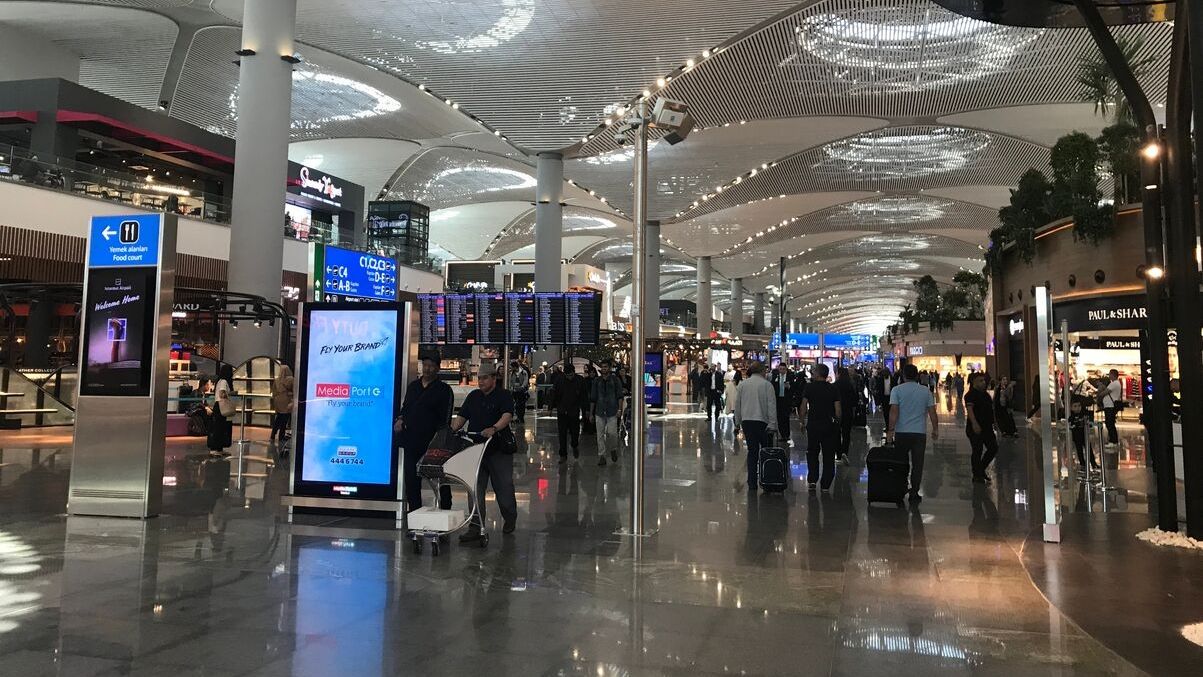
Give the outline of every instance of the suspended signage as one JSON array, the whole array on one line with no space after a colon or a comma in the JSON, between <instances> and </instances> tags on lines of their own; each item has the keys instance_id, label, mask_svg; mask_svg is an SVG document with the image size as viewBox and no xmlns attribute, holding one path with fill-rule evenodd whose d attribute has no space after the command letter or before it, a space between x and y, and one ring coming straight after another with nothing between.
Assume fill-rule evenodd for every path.
<instances>
[{"instance_id":1,"label":"suspended signage","mask_svg":"<svg viewBox=\"0 0 1203 677\"><path fill-rule=\"evenodd\" d=\"M596 345L600 344L601 296L595 292L550 292L544 293L491 292L477 293L418 294L418 306L421 310L419 344L480 345Z\"/></svg>"},{"instance_id":2,"label":"suspended signage","mask_svg":"<svg viewBox=\"0 0 1203 677\"><path fill-rule=\"evenodd\" d=\"M349 298L379 301L395 301L397 297L397 264L392 258L315 243L312 252L315 289L315 301L331 301Z\"/></svg>"},{"instance_id":3,"label":"suspended signage","mask_svg":"<svg viewBox=\"0 0 1203 677\"><path fill-rule=\"evenodd\" d=\"M921 345L917 345L913 346L907 346L907 355L913 357L918 356L922 356L924 353L924 347Z\"/></svg>"},{"instance_id":4,"label":"suspended signage","mask_svg":"<svg viewBox=\"0 0 1203 677\"><path fill-rule=\"evenodd\" d=\"M296 176L290 176L288 182L289 188L294 188L298 194L321 203L337 207L342 207L343 187L337 184L334 178L309 167L301 165Z\"/></svg>"}]
</instances>

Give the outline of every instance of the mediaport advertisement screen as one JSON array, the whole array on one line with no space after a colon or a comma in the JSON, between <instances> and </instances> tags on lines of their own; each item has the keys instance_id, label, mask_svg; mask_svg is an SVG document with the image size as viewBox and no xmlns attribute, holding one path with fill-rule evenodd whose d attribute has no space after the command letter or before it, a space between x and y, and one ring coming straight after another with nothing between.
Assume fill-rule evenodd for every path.
<instances>
[{"instance_id":1,"label":"mediaport advertisement screen","mask_svg":"<svg viewBox=\"0 0 1203 677\"><path fill-rule=\"evenodd\" d=\"M390 304L386 307L341 304L311 304L306 306L303 320L301 384L303 399L299 408L295 493L300 495L390 500L397 498L397 448L392 427L398 399L401 395L399 345L402 316L400 306Z\"/></svg>"}]
</instances>

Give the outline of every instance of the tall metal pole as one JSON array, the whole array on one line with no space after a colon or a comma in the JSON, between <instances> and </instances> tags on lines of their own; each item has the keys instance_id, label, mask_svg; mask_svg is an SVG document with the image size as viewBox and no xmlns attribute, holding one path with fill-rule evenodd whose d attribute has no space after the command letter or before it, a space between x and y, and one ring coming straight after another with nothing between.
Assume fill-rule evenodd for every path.
<instances>
[{"instance_id":1,"label":"tall metal pole","mask_svg":"<svg viewBox=\"0 0 1203 677\"><path fill-rule=\"evenodd\" d=\"M1169 275L1174 285L1174 290L1180 376L1184 490L1186 506L1187 534L1192 538L1203 539L1203 356L1203 347L1200 335L1203 319L1200 308L1200 273L1197 255L1198 229L1195 210L1190 197L1194 196L1197 183L1203 176L1203 158L1195 156L1195 176L1190 179L1189 162L1191 156L1189 122L1181 121L1189 132L1179 134L1183 167L1179 176L1175 176L1176 189L1183 195L1182 217L1173 225L1173 260ZM1196 131L1203 122L1203 6L1193 0L1185 22L1189 28L1187 61L1190 75Z\"/></svg>"},{"instance_id":2,"label":"tall metal pole","mask_svg":"<svg viewBox=\"0 0 1203 677\"><path fill-rule=\"evenodd\" d=\"M1041 407L1040 432L1042 465L1043 511L1043 542L1057 543L1061 542L1060 523L1059 478L1060 469L1053 440L1053 423L1056 412L1056 378L1051 341L1052 327L1051 300L1046 287L1040 286L1035 288L1037 361L1038 373L1047 385L1043 390L1036 393Z\"/></svg>"},{"instance_id":3,"label":"tall metal pole","mask_svg":"<svg viewBox=\"0 0 1203 677\"><path fill-rule=\"evenodd\" d=\"M1152 392L1145 418L1147 440L1159 475L1169 474L1172 482L1172 430L1169 401L1169 361L1164 276L1146 275L1147 326ZM1144 136L1146 145L1160 145L1160 138L1152 107L1126 59L1100 14L1094 0L1074 0L1076 5L1099 50L1110 69ZM1164 270L1163 236L1160 159L1140 153L1140 178L1142 186L1142 218L1144 230L1146 268ZM1159 513L1163 503L1159 497Z\"/></svg>"},{"instance_id":4,"label":"tall metal pole","mask_svg":"<svg viewBox=\"0 0 1203 677\"><path fill-rule=\"evenodd\" d=\"M645 314L641 307L632 311L632 339L631 350L632 398L631 442L633 453L630 533L637 538L645 533L644 512L644 464L646 431L644 386L645 370ZM632 298L634 303L642 305L645 299L645 246L647 191L647 101L642 99L634 108L638 126L635 146L633 188L634 192Z\"/></svg>"},{"instance_id":5,"label":"tall metal pole","mask_svg":"<svg viewBox=\"0 0 1203 677\"><path fill-rule=\"evenodd\" d=\"M787 313L788 297L786 291L786 281L785 277L786 265L786 257L780 257L779 262L779 289L780 297L778 302L780 307L778 315L780 319L780 336L781 354L783 361L785 356L785 346L787 338Z\"/></svg>"}]
</instances>

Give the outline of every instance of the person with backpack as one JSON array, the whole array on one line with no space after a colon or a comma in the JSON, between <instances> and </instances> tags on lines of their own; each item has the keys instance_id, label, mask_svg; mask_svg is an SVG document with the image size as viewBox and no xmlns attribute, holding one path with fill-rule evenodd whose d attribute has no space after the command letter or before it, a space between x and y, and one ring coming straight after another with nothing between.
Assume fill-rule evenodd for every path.
<instances>
[{"instance_id":1,"label":"person with backpack","mask_svg":"<svg viewBox=\"0 0 1203 677\"><path fill-rule=\"evenodd\" d=\"M599 375L591 381L589 390L590 418L594 420L596 429L599 467L607 465L607 449L613 462L618 462L618 421L622 413L622 407L624 400L624 388L619 378L611 372L612 363L609 359L601 361Z\"/></svg>"}]
</instances>

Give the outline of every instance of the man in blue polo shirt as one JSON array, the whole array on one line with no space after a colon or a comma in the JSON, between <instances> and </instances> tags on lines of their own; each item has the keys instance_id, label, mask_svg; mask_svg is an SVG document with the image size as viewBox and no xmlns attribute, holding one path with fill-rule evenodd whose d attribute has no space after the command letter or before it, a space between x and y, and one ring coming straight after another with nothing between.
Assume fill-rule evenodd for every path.
<instances>
[{"instance_id":1,"label":"man in blue polo shirt","mask_svg":"<svg viewBox=\"0 0 1203 677\"><path fill-rule=\"evenodd\" d=\"M894 443L899 450L909 452L911 466L910 487L910 499L914 504L922 500L919 494L924 464L927 438L926 424L930 419L932 440L938 440L938 423L934 397L929 389L919 383L919 371L912 363L903 367L904 382L890 390L890 409L887 431L887 441Z\"/></svg>"}]
</instances>

